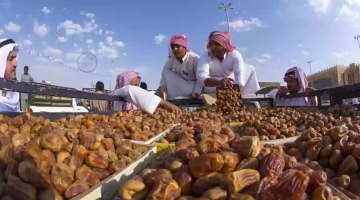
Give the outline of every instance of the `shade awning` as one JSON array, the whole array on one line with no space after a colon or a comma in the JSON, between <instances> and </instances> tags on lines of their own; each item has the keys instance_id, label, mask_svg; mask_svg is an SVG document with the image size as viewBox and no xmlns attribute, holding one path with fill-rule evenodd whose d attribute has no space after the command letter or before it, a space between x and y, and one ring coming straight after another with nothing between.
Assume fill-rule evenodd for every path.
<instances>
[{"instance_id":1,"label":"shade awning","mask_svg":"<svg viewBox=\"0 0 360 200\"><path fill-rule=\"evenodd\" d=\"M268 94L271 90L276 89L279 87L277 86L272 86L268 87L265 87L261 89L254 93L257 95L262 94Z\"/></svg>"}]
</instances>

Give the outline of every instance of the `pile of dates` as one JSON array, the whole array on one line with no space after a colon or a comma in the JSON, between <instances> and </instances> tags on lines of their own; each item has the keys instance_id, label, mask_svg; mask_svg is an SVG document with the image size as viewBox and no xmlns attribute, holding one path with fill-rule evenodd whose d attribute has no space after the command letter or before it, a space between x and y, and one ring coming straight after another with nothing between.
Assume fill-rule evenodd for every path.
<instances>
[{"instance_id":1,"label":"pile of dates","mask_svg":"<svg viewBox=\"0 0 360 200\"><path fill-rule=\"evenodd\" d=\"M86 120L80 120L83 118L81 115L74 117L70 117L57 120L55 122L64 127L73 129L73 128L82 130L91 127L94 129L103 129L107 131L113 132L117 132L122 135L126 139L145 141L150 139L168 129L171 125L179 123L178 119L174 114L162 109L157 109L153 115L146 114L141 111L133 111L121 112L115 113L109 116L102 115L90 114L85 115ZM81 118L78 120L76 119Z\"/></svg>"},{"instance_id":2,"label":"pile of dates","mask_svg":"<svg viewBox=\"0 0 360 200\"><path fill-rule=\"evenodd\" d=\"M233 128L236 133L241 136L257 136L262 141L264 141L280 139L297 136L301 133L297 128L295 123L291 121L286 121L285 119L281 119L273 117L269 117L262 121L260 120L251 120L247 121L241 126L234 126Z\"/></svg>"},{"instance_id":3,"label":"pile of dates","mask_svg":"<svg viewBox=\"0 0 360 200\"><path fill-rule=\"evenodd\" d=\"M56 122L51 122L41 117L32 116L29 113L18 116L12 120L5 117L0 117L0 138L1 142L0 157L0 196L2 199L15 200L56 200L69 199L78 195L93 187L112 174L123 169L131 162L141 156L148 151L148 148L140 145L136 145L127 140L123 140L124 134L119 127L124 114L119 113L108 118L96 115L76 116L70 116L65 120L59 120ZM101 126L106 121L111 128L111 131L107 125Z\"/></svg>"},{"instance_id":4,"label":"pile of dates","mask_svg":"<svg viewBox=\"0 0 360 200\"><path fill-rule=\"evenodd\" d=\"M216 112L204 110L200 110L202 111L192 111L194 112L183 111L181 116L179 118L181 125L185 127L185 126L192 127L196 125L205 125L210 123L211 124L216 124L225 125L226 120L226 116L224 116L221 114Z\"/></svg>"},{"instance_id":5,"label":"pile of dates","mask_svg":"<svg viewBox=\"0 0 360 200\"><path fill-rule=\"evenodd\" d=\"M241 110L242 106L242 102L241 98L240 91L239 87L234 86L232 90L224 90L218 89L216 92L217 100L214 106L216 106L218 112L219 112L227 116L233 113L239 112Z\"/></svg>"},{"instance_id":6,"label":"pile of dates","mask_svg":"<svg viewBox=\"0 0 360 200\"><path fill-rule=\"evenodd\" d=\"M220 122L214 122L210 120L206 122L202 121L199 121L200 123L190 126L183 124L171 130L169 134L157 141L159 143L163 143L167 144L171 143L176 145L176 148L187 148L191 146L194 146L204 139L209 138L213 139L215 143L219 146L225 146L229 147L229 143L235 138L233 131L228 127Z\"/></svg>"},{"instance_id":7,"label":"pile of dates","mask_svg":"<svg viewBox=\"0 0 360 200\"><path fill-rule=\"evenodd\" d=\"M327 185L327 177L326 173L320 170L314 170L296 161L295 157L291 157L284 154L281 147L271 148L263 148L258 137L252 136L245 136L247 137L236 138L231 141L229 146L220 146L211 138L205 138L196 145L185 148L179 148L175 147L169 152L163 156L157 159L151 168L143 170L141 173L119 186L117 199L128 200L135 199L139 200L144 199L168 199L191 200L199 199L208 200L295 200L311 199L312 200L326 200L341 199L333 195L332 191Z\"/></svg>"},{"instance_id":8,"label":"pile of dates","mask_svg":"<svg viewBox=\"0 0 360 200\"><path fill-rule=\"evenodd\" d=\"M343 119L351 119L350 116L354 116L358 112L356 108L346 105L340 106L336 106L325 112L314 108L299 108L295 109L289 108L280 108L270 109L266 108L258 109L254 109L248 112L242 110L238 116L241 122L246 122L242 125L237 125L231 128L239 135L244 136L258 136L261 141L280 139L297 136L304 130L312 128L321 133L324 134L330 126L345 123Z\"/></svg>"},{"instance_id":9,"label":"pile of dates","mask_svg":"<svg viewBox=\"0 0 360 200\"><path fill-rule=\"evenodd\" d=\"M332 125L326 124L323 131L319 132L312 128L311 128L301 135L295 142L284 145L288 155L296 157L296 159L313 169L317 169L325 171L329 179L337 186L347 190L356 195L360 196L360 176L358 175L359 171L360 157L360 126L357 120L353 120L349 117L347 118L343 118L335 122L337 125Z\"/></svg>"}]
</instances>

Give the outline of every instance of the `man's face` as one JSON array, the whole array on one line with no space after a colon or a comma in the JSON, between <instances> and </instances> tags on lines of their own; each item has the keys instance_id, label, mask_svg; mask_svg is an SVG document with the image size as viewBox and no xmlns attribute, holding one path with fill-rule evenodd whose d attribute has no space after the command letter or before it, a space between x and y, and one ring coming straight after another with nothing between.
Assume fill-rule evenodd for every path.
<instances>
[{"instance_id":1,"label":"man's face","mask_svg":"<svg viewBox=\"0 0 360 200\"><path fill-rule=\"evenodd\" d=\"M300 85L298 81L298 79L291 77L287 77L286 80L288 90L290 94L297 93L298 93L300 89Z\"/></svg>"},{"instance_id":2,"label":"man's face","mask_svg":"<svg viewBox=\"0 0 360 200\"><path fill-rule=\"evenodd\" d=\"M171 44L171 48L174 54L177 59L182 59L186 54L187 49L186 48L182 46L177 44L173 44L172 46Z\"/></svg>"},{"instance_id":3,"label":"man's face","mask_svg":"<svg viewBox=\"0 0 360 200\"><path fill-rule=\"evenodd\" d=\"M27 68L24 69L24 74L28 74L29 69Z\"/></svg>"},{"instance_id":4,"label":"man's face","mask_svg":"<svg viewBox=\"0 0 360 200\"><path fill-rule=\"evenodd\" d=\"M134 86L139 86L140 84L140 78L136 77L138 78L135 78L131 81L129 85Z\"/></svg>"},{"instance_id":5,"label":"man's face","mask_svg":"<svg viewBox=\"0 0 360 200\"><path fill-rule=\"evenodd\" d=\"M17 64L16 55L15 51L11 51L8 56L7 59L6 67L4 77L7 79L16 79L16 70Z\"/></svg>"},{"instance_id":6,"label":"man's face","mask_svg":"<svg viewBox=\"0 0 360 200\"><path fill-rule=\"evenodd\" d=\"M209 43L209 48L213 56L218 57L225 54L226 51L227 50L218 43L212 40Z\"/></svg>"}]
</instances>

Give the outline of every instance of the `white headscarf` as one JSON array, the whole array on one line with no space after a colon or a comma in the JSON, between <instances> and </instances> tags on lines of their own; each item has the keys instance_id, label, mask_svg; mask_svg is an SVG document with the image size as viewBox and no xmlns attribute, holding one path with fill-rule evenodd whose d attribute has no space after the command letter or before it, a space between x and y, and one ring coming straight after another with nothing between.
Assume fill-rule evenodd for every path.
<instances>
[{"instance_id":1,"label":"white headscarf","mask_svg":"<svg viewBox=\"0 0 360 200\"><path fill-rule=\"evenodd\" d=\"M2 90L0 90L0 111L2 111L15 112L20 110L19 103L19 93L17 92L12 92L6 91L6 96L3 96ZM4 46L0 47L0 77L4 78L6 68L7 60L9 53L14 50L17 57L18 55L19 49L17 44L15 43L11 43ZM1 43L7 40L8 39L0 39L0 43Z\"/></svg>"}]
</instances>

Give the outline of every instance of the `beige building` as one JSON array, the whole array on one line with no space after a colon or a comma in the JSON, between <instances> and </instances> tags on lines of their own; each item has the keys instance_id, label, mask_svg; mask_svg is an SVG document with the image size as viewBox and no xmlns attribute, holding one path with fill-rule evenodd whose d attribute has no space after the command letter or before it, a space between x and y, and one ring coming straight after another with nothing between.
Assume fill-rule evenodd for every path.
<instances>
[{"instance_id":1,"label":"beige building","mask_svg":"<svg viewBox=\"0 0 360 200\"><path fill-rule=\"evenodd\" d=\"M360 65L357 63L353 63L348 66L344 66L336 65L330 68L325 69L314 74L310 75L307 77L309 84L310 87L314 87L316 89L320 89L341 86L350 84L359 83L360 81Z\"/></svg>"}]
</instances>

